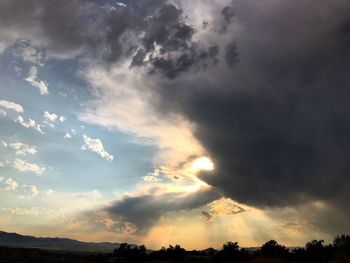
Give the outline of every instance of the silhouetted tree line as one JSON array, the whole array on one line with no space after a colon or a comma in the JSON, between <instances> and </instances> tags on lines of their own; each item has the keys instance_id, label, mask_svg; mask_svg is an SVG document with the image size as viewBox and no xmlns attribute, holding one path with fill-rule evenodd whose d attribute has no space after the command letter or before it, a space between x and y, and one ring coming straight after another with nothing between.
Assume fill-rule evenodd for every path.
<instances>
[{"instance_id":1,"label":"silhouetted tree line","mask_svg":"<svg viewBox=\"0 0 350 263\"><path fill-rule=\"evenodd\" d=\"M282 245L278 244L275 240L271 240L262 245L261 248L254 251L241 248L237 242L228 242L224 244L221 250L210 249L202 251L187 251L179 245L173 246L170 245L168 248L162 247L160 250L147 253L147 248L143 245L138 247L136 246L132 247L127 244L123 244L115 250L113 255L117 257L123 258L127 261L133 261L137 262L148 261L163 261L178 262L182 261L191 262L292 262L318 263L335 262L345 262L350 263L350 235L342 235L336 237L331 244L325 245L323 240L313 240L307 243L304 248L289 249Z\"/></svg>"},{"instance_id":2,"label":"silhouetted tree line","mask_svg":"<svg viewBox=\"0 0 350 263\"><path fill-rule=\"evenodd\" d=\"M315 263L334 263L338 262L345 263L350 263L350 235L343 235L335 237L331 244L325 245L323 240L313 240L309 242L302 248L289 249L273 240L268 241L256 250L241 248L237 242L228 242L223 245L222 249L218 250L212 249L187 251L179 245L171 246L167 248L163 247L159 250L155 251L148 251L144 245L138 246L123 243L111 253L98 254L94 253L89 254L83 253L70 253L62 251L58 252L48 251L37 249L13 248L0 248L0 263L54 263L58 262L71 263L104 263L141 262L195 262L209 262L231 262L274 263L283 262L292 263L296 262Z\"/></svg>"},{"instance_id":3,"label":"silhouetted tree line","mask_svg":"<svg viewBox=\"0 0 350 263\"><path fill-rule=\"evenodd\" d=\"M146 249L145 245L137 246L132 246L126 243L121 243L118 248L115 249L113 253L113 255L117 257L124 258L135 261L142 261L146 259Z\"/></svg>"}]
</instances>

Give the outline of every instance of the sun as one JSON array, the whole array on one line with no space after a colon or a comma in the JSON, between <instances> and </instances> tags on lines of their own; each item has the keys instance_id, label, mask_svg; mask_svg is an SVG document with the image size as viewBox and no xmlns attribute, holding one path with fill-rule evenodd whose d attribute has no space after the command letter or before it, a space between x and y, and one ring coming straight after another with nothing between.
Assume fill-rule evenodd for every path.
<instances>
[{"instance_id":1,"label":"sun","mask_svg":"<svg viewBox=\"0 0 350 263\"><path fill-rule=\"evenodd\" d=\"M192 170L197 171L195 172L202 171L210 171L214 170L214 164L211 160L210 158L204 156L197 159L193 162L191 166Z\"/></svg>"}]
</instances>

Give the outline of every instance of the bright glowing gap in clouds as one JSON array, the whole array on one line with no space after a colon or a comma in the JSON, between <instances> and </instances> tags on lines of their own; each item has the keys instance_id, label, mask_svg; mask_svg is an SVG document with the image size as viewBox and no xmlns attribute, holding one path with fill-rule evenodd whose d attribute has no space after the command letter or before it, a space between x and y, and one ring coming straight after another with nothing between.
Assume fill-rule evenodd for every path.
<instances>
[{"instance_id":1,"label":"bright glowing gap in clouds","mask_svg":"<svg viewBox=\"0 0 350 263\"><path fill-rule=\"evenodd\" d=\"M192 163L191 167L195 172L204 171L211 171L215 169L214 163L212 162L210 158L206 157L201 157L197 159Z\"/></svg>"}]
</instances>

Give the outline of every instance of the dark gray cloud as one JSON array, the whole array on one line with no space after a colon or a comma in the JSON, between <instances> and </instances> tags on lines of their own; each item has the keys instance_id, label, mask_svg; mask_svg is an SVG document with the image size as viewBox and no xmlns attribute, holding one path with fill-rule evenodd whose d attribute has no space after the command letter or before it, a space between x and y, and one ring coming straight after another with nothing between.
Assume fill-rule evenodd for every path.
<instances>
[{"instance_id":1,"label":"dark gray cloud","mask_svg":"<svg viewBox=\"0 0 350 263\"><path fill-rule=\"evenodd\" d=\"M82 2L77 0L69 1L63 1L58 5L49 1L36 0L20 1L15 0L13 1L2 1L0 8L0 33L2 40L9 44L18 38L29 40L38 45L43 45L56 55L63 56L70 54L75 54L86 45L90 48L97 46L98 40L98 36L93 32L94 24L90 17L93 13L93 8L92 4L82 4Z\"/></svg>"},{"instance_id":2,"label":"dark gray cloud","mask_svg":"<svg viewBox=\"0 0 350 263\"><path fill-rule=\"evenodd\" d=\"M237 50L237 46L235 41L231 42L232 43L227 44L225 52L225 60L227 64L229 67L233 67L237 62L238 64L239 59L239 55Z\"/></svg>"},{"instance_id":3,"label":"dark gray cloud","mask_svg":"<svg viewBox=\"0 0 350 263\"><path fill-rule=\"evenodd\" d=\"M209 212L205 211L201 211L202 216L204 220L209 221L207 222L211 221L211 220L213 217Z\"/></svg>"},{"instance_id":4,"label":"dark gray cloud","mask_svg":"<svg viewBox=\"0 0 350 263\"><path fill-rule=\"evenodd\" d=\"M56 57L67 58L71 59L78 55L101 60L105 63L107 62L111 63L119 60L123 54L127 54L130 44L127 40L126 34L131 32L137 35L139 33L147 27L147 21L148 16L164 5L166 1L153 1L151 4L149 0L140 1L137 5L129 5L123 8L115 3L96 3L92 1L66 0L61 1L59 5L50 1L40 0L29 0L24 2L19 0L12 1L2 1L0 8L0 35L4 45L10 45L19 38L27 40L40 47L47 48L50 54Z\"/></svg>"},{"instance_id":5,"label":"dark gray cloud","mask_svg":"<svg viewBox=\"0 0 350 263\"><path fill-rule=\"evenodd\" d=\"M224 7L221 11L221 15L223 16L224 20L224 22L221 31L222 33L226 32L226 31L231 23L232 23L234 16L235 15L233 5L232 6L228 6Z\"/></svg>"},{"instance_id":6,"label":"dark gray cloud","mask_svg":"<svg viewBox=\"0 0 350 263\"><path fill-rule=\"evenodd\" d=\"M238 205L233 205L226 207L226 210L224 211L217 211L214 209L210 211L201 211L202 217L207 221L211 221L214 216L216 215L225 214L229 214L234 215L239 214L245 212L247 212L247 210L242 207Z\"/></svg>"},{"instance_id":7,"label":"dark gray cloud","mask_svg":"<svg viewBox=\"0 0 350 263\"><path fill-rule=\"evenodd\" d=\"M150 27L146 35L143 39L143 43L146 50L149 51L154 49L154 45L155 43L161 46L161 52L176 50L182 47L185 47L187 42L192 38L193 32L193 28L186 24L180 21L182 11L177 8L173 5L169 4L162 7L152 20L150 20Z\"/></svg>"},{"instance_id":8,"label":"dark gray cloud","mask_svg":"<svg viewBox=\"0 0 350 263\"><path fill-rule=\"evenodd\" d=\"M131 66L151 66L150 73L153 74L159 72L168 78L173 79L183 73L193 69L197 71L210 65L214 65L217 61L216 57L219 50L218 46L214 45L207 47L197 41L193 41L193 36L195 32L194 28L185 22L182 14L182 10L171 4L167 4L160 8L158 13L149 21L148 27L142 40L142 45L134 56ZM155 50L157 46L160 50Z\"/></svg>"},{"instance_id":9,"label":"dark gray cloud","mask_svg":"<svg viewBox=\"0 0 350 263\"><path fill-rule=\"evenodd\" d=\"M207 204L219 197L217 193L211 190L200 190L200 191L185 195L184 194L172 193L163 194L159 196L148 195L133 197L127 197L113 204L104 210L114 219L118 222L125 222L133 224L137 228L137 232L142 234L147 232L160 218L164 214L168 212L174 212L184 210L189 210L197 208Z\"/></svg>"},{"instance_id":10,"label":"dark gray cloud","mask_svg":"<svg viewBox=\"0 0 350 263\"><path fill-rule=\"evenodd\" d=\"M262 4L258 1L238 1L235 7L235 19L232 23L239 31L227 31L226 35L236 40L230 43L220 43L227 46L223 55L227 65L221 63L215 70L205 71L196 78L180 78L170 82L162 82L160 92L163 96L163 101L160 107L170 111L179 110L197 125L196 136L208 151L215 162L217 168L214 175L203 174L203 179L226 195L240 202L260 207L273 206L291 206L309 200L322 200L335 204L342 209L348 208L350 179L350 165L348 158L350 151L350 107L348 101L350 94L350 76L349 72L350 50L349 17L350 3L346 1L320 1L316 7L311 1L304 0L297 3L281 1L267 1ZM350 227L342 224L339 228L348 231Z\"/></svg>"},{"instance_id":11,"label":"dark gray cloud","mask_svg":"<svg viewBox=\"0 0 350 263\"><path fill-rule=\"evenodd\" d=\"M205 46L198 42L191 40L195 32L193 27L185 22L182 10L164 0L152 1L147 0L131 2L124 7L108 1L103 4L90 1L64 0L58 5L49 1L41 0L29 0L25 2L18 0L3 2L0 7L0 47L11 45L20 38L26 40L34 46L47 49L47 54L57 58L70 59L76 57L87 58L102 65L110 66L124 58L129 58L133 56L131 67L148 65L150 73L161 72L171 79L192 68L206 67L214 61L217 54L217 46ZM150 58L145 61L146 54ZM155 50L156 45L160 50Z\"/></svg>"},{"instance_id":12,"label":"dark gray cloud","mask_svg":"<svg viewBox=\"0 0 350 263\"><path fill-rule=\"evenodd\" d=\"M234 12L232 6L227 6L222 9L221 13L225 20L227 24L230 24L231 23L234 16Z\"/></svg>"},{"instance_id":13,"label":"dark gray cloud","mask_svg":"<svg viewBox=\"0 0 350 263\"><path fill-rule=\"evenodd\" d=\"M206 50L198 48L192 47L176 56L156 57L151 57L151 63L153 68L149 73L154 73L159 71L163 74L169 79L174 79L182 73L186 72L187 73L190 69L193 73L209 66L215 65L217 62L216 56L218 52L218 46L211 46Z\"/></svg>"}]
</instances>

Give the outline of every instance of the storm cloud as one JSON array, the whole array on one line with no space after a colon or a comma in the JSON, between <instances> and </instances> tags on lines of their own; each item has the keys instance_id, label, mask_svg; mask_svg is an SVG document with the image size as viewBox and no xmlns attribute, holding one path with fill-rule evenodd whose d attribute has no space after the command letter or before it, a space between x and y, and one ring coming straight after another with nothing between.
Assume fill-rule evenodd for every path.
<instances>
[{"instance_id":1,"label":"storm cloud","mask_svg":"<svg viewBox=\"0 0 350 263\"><path fill-rule=\"evenodd\" d=\"M207 46L192 39L195 29L184 20L184 16L180 8L163 0L153 1L145 0L122 6L107 0L101 4L97 4L92 1L64 1L58 6L51 2L40 0L31 0L24 2L16 0L2 2L0 10L0 52L20 40L26 41L34 46L44 49L48 58L69 59L79 56L85 60L109 67L120 61L133 58L130 66L150 65L149 73L161 72L171 79L193 68L198 69L214 63L219 49L215 46Z\"/></svg>"},{"instance_id":2,"label":"storm cloud","mask_svg":"<svg viewBox=\"0 0 350 263\"><path fill-rule=\"evenodd\" d=\"M169 193L162 194L158 196L150 195L131 197L126 197L121 200L116 202L109 207L105 208L105 210L111 218L118 222L126 222L135 226L137 233L143 234L147 232L165 213L176 212L183 210L191 210L205 205L213 201L219 197L219 194L214 191L208 189L206 190L201 190L197 192L187 194Z\"/></svg>"},{"instance_id":3,"label":"storm cloud","mask_svg":"<svg viewBox=\"0 0 350 263\"><path fill-rule=\"evenodd\" d=\"M350 145L349 135L350 129L350 107L348 101L350 90L349 60L350 56L349 3L345 1L319 1L316 7L312 1L303 1L296 3L289 1L237 1L231 5L235 18L231 23L232 27L236 26L240 30L227 30L226 34L235 42L220 43L227 46L221 54L226 64L222 63L214 70L200 74L195 78L180 78L172 82L162 81L160 92L164 97L160 107L169 111L179 110L197 125L196 136L208 151L213 159L216 166L215 176L203 174L202 179L238 202L260 207L273 206L283 207L293 205L310 200L322 200L332 202L345 208L350 197L347 190L350 184L350 166L348 160Z\"/></svg>"}]
</instances>

